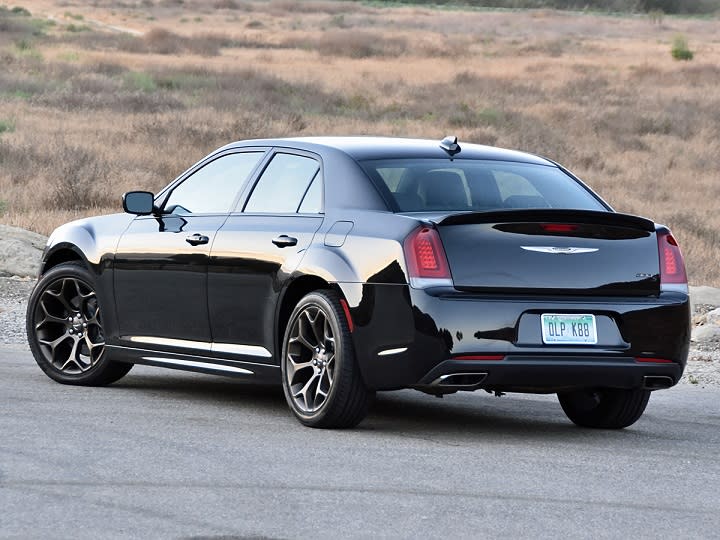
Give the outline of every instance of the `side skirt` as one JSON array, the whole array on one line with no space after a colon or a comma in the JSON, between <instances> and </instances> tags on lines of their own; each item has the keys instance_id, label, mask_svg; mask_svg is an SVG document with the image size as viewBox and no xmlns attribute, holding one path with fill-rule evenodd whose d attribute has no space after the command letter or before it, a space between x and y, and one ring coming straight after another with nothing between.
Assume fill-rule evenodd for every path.
<instances>
[{"instance_id":1,"label":"side skirt","mask_svg":"<svg viewBox=\"0 0 720 540\"><path fill-rule=\"evenodd\" d=\"M105 354L109 355L112 361L161 367L217 375L241 378L249 382L261 384L281 384L281 369L277 366L243 361L213 358L197 355L192 355L145 349L133 348L115 345L106 345Z\"/></svg>"}]
</instances>

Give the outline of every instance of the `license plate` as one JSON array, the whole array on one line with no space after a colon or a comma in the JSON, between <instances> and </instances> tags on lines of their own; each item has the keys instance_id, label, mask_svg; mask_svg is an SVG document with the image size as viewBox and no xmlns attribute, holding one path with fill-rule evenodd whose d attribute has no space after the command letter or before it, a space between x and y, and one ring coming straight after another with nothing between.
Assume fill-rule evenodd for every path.
<instances>
[{"instance_id":1,"label":"license plate","mask_svg":"<svg viewBox=\"0 0 720 540\"><path fill-rule=\"evenodd\" d=\"M590 314L541 314L542 328L542 333L543 343L548 344L597 344L597 333L595 320L595 316Z\"/></svg>"}]
</instances>

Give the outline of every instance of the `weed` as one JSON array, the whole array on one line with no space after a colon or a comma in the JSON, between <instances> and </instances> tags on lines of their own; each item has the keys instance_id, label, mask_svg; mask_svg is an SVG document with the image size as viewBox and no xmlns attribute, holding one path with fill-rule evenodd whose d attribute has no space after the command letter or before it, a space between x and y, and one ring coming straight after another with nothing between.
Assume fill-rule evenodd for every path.
<instances>
[{"instance_id":1,"label":"weed","mask_svg":"<svg viewBox=\"0 0 720 540\"><path fill-rule=\"evenodd\" d=\"M14 6L10 11L15 15L30 17L31 15L30 11L23 7L18 6Z\"/></svg>"},{"instance_id":2,"label":"weed","mask_svg":"<svg viewBox=\"0 0 720 540\"><path fill-rule=\"evenodd\" d=\"M52 188L45 198L46 205L64 210L82 210L111 204L112 199L104 186L109 179L111 168L109 164L87 148L69 145L63 142L56 141L50 150L54 155Z\"/></svg>"},{"instance_id":3,"label":"weed","mask_svg":"<svg viewBox=\"0 0 720 540\"><path fill-rule=\"evenodd\" d=\"M68 18L80 21L84 20L84 16L81 14L74 14L70 12L65 12L64 15L65 18Z\"/></svg>"},{"instance_id":4,"label":"weed","mask_svg":"<svg viewBox=\"0 0 720 540\"><path fill-rule=\"evenodd\" d=\"M15 131L15 123L10 120L4 120L0 119L0 134L11 132Z\"/></svg>"},{"instance_id":5,"label":"weed","mask_svg":"<svg viewBox=\"0 0 720 540\"><path fill-rule=\"evenodd\" d=\"M212 6L216 9L239 9L240 7L235 0L215 0Z\"/></svg>"},{"instance_id":6,"label":"weed","mask_svg":"<svg viewBox=\"0 0 720 540\"><path fill-rule=\"evenodd\" d=\"M345 20L345 14L340 14L332 15L328 23L329 26L334 27L341 28L345 29L350 28L350 24Z\"/></svg>"},{"instance_id":7,"label":"weed","mask_svg":"<svg viewBox=\"0 0 720 540\"><path fill-rule=\"evenodd\" d=\"M154 92L158 88L156 83L152 76L146 73L140 72L128 72L125 77L125 83L127 87L133 90L138 90L144 92Z\"/></svg>"},{"instance_id":8,"label":"weed","mask_svg":"<svg viewBox=\"0 0 720 540\"><path fill-rule=\"evenodd\" d=\"M59 59L66 62L78 62L80 59L80 54L74 51L68 51L58 55L58 59Z\"/></svg>"},{"instance_id":9,"label":"weed","mask_svg":"<svg viewBox=\"0 0 720 540\"><path fill-rule=\"evenodd\" d=\"M689 61L694 58L694 53L689 49L688 42L685 36L681 34L677 34L673 39L672 45L671 52L672 57L676 60Z\"/></svg>"},{"instance_id":10,"label":"weed","mask_svg":"<svg viewBox=\"0 0 720 540\"><path fill-rule=\"evenodd\" d=\"M318 38L309 37L300 39L290 38L285 40L284 45L291 46L312 50L317 50L322 56L342 56L356 59L374 57L395 57L404 53L407 49L407 40L401 37L387 37L379 33L364 31L347 32L342 30L332 30L324 33Z\"/></svg>"},{"instance_id":11,"label":"weed","mask_svg":"<svg viewBox=\"0 0 720 540\"><path fill-rule=\"evenodd\" d=\"M648 17L651 23L657 26L662 26L664 20L665 14L662 9L653 9L648 12Z\"/></svg>"},{"instance_id":12,"label":"weed","mask_svg":"<svg viewBox=\"0 0 720 540\"><path fill-rule=\"evenodd\" d=\"M89 26L85 25L77 25L73 23L71 23L65 27L66 31L73 33L84 32L90 31L91 29Z\"/></svg>"}]
</instances>

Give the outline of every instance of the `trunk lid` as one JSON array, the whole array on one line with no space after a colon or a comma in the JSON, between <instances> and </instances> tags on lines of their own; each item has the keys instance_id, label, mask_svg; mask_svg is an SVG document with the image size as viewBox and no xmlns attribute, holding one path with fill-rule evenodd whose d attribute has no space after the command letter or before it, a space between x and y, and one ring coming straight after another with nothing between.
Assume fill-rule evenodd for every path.
<instances>
[{"instance_id":1,"label":"trunk lid","mask_svg":"<svg viewBox=\"0 0 720 540\"><path fill-rule=\"evenodd\" d=\"M534 210L521 209L433 216L432 220L437 226L447 257L455 288L467 291L527 294L547 294L649 296L660 294L658 247L654 223L644 218L614 212L548 209Z\"/></svg>"}]
</instances>

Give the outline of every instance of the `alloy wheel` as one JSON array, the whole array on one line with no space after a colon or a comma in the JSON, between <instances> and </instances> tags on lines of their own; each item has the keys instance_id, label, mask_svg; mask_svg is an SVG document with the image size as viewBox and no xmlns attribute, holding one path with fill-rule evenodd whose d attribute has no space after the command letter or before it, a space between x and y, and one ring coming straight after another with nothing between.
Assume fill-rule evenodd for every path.
<instances>
[{"instance_id":1,"label":"alloy wheel","mask_svg":"<svg viewBox=\"0 0 720 540\"><path fill-rule=\"evenodd\" d=\"M51 366L65 374L72 375L83 374L96 365L103 355L105 344L105 339L100 316L100 310L95 291L85 281L72 277L62 277L49 284L41 294L34 311L34 327L36 339L44 358Z\"/></svg>"},{"instance_id":2,"label":"alloy wheel","mask_svg":"<svg viewBox=\"0 0 720 540\"><path fill-rule=\"evenodd\" d=\"M285 375L292 400L297 408L304 413L313 413L319 410L326 402L333 384L335 372L335 337L327 314L318 305L309 305L298 314L293 323L288 337Z\"/></svg>"}]
</instances>

